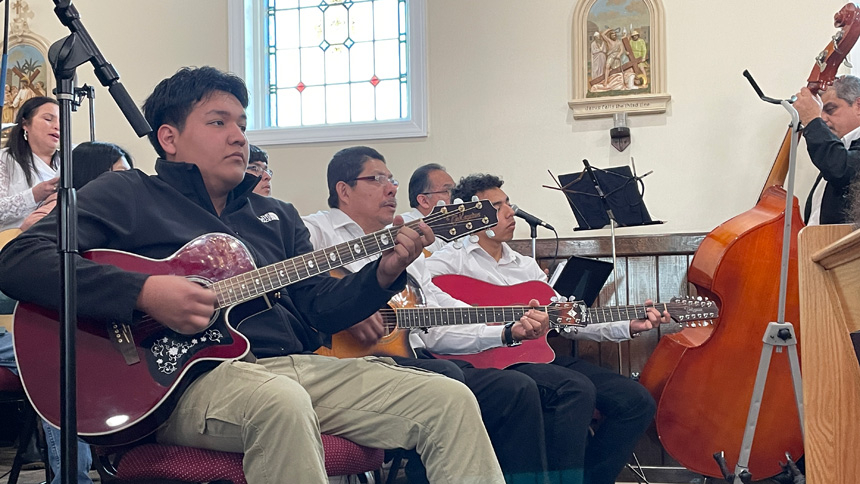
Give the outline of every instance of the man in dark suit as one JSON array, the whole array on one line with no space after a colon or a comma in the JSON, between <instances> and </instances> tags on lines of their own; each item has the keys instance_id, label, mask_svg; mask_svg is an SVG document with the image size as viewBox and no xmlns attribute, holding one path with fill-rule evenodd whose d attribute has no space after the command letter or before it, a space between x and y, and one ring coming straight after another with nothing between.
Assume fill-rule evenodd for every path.
<instances>
[{"instance_id":1,"label":"man in dark suit","mask_svg":"<svg viewBox=\"0 0 860 484\"><path fill-rule=\"evenodd\" d=\"M847 223L851 221L848 211L850 207L850 186L860 167L860 78L848 75L836 79L831 87L819 97L806 88L801 89L794 104L804 128L803 132L811 160L820 171L819 175L807 199L804 215L806 225Z\"/></svg>"}]
</instances>

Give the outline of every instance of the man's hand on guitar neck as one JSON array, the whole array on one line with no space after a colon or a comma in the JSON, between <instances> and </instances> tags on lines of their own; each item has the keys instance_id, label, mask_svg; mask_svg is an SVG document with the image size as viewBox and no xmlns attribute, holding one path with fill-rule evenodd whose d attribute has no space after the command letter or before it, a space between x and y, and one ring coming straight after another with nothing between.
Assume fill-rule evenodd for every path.
<instances>
[{"instance_id":1,"label":"man's hand on guitar neck","mask_svg":"<svg viewBox=\"0 0 860 484\"><path fill-rule=\"evenodd\" d=\"M197 333L208 327L217 302L215 291L203 287L183 277L167 275L152 275L146 279L137 299L137 309L141 310L160 323L179 333L188 335Z\"/></svg>"},{"instance_id":2,"label":"man's hand on guitar neck","mask_svg":"<svg viewBox=\"0 0 860 484\"><path fill-rule=\"evenodd\" d=\"M660 324L664 324L672 322L671 316L668 311L663 311L661 315L659 310L653 307L653 301L649 299L645 301L647 319L642 319L632 320L630 323L630 334L633 336L641 332L647 331L657 327Z\"/></svg>"},{"instance_id":3,"label":"man's hand on guitar neck","mask_svg":"<svg viewBox=\"0 0 860 484\"><path fill-rule=\"evenodd\" d=\"M511 333L515 340L519 341L535 339L545 334L549 328L549 317L547 313L534 309L528 311L520 320L516 321L511 328ZM528 305L532 307L538 307L539 303L536 299L532 299Z\"/></svg>"},{"instance_id":4,"label":"man's hand on guitar neck","mask_svg":"<svg viewBox=\"0 0 860 484\"><path fill-rule=\"evenodd\" d=\"M360 343L366 346L370 346L376 343L386 334L381 314L378 311L366 319L348 328L347 331Z\"/></svg>"},{"instance_id":5,"label":"man's hand on guitar neck","mask_svg":"<svg viewBox=\"0 0 860 484\"><path fill-rule=\"evenodd\" d=\"M400 226L395 242L394 248L383 253L377 271L377 279L381 288L388 288L400 275L422 252L424 247L433 243L435 237L431 229L423 221L419 223L417 231L403 225L403 218L397 215L394 219L394 227Z\"/></svg>"}]
</instances>

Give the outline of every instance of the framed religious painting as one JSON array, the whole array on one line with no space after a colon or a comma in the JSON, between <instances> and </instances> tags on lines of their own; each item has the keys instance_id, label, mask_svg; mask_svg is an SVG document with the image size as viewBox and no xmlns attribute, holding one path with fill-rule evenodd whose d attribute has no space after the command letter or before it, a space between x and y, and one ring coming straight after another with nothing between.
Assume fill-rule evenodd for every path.
<instances>
[{"instance_id":1,"label":"framed religious painting","mask_svg":"<svg viewBox=\"0 0 860 484\"><path fill-rule=\"evenodd\" d=\"M574 13L572 33L573 53L573 77L574 99L568 102L575 118L610 116L616 113L643 114L665 112L671 97L666 91L665 67L665 16L660 0L579 0Z\"/></svg>"},{"instance_id":2,"label":"framed religious painting","mask_svg":"<svg viewBox=\"0 0 860 484\"><path fill-rule=\"evenodd\" d=\"M34 16L25 0L17 0L12 6L12 16L10 25L6 80L4 87L4 104L2 112L2 141L4 145L9 128L15 121L18 109L28 99L38 96L53 96L52 92L55 81L48 59L48 44L46 39L30 30L28 20Z\"/></svg>"}]
</instances>

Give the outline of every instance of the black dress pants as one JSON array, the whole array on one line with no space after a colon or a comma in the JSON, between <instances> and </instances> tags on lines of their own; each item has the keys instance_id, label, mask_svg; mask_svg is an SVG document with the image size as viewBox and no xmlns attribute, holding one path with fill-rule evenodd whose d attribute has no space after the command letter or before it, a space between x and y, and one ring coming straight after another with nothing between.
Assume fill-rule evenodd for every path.
<instances>
[{"instance_id":1,"label":"black dress pants","mask_svg":"<svg viewBox=\"0 0 860 484\"><path fill-rule=\"evenodd\" d=\"M418 349L419 359L395 357L395 361L400 365L417 367L440 373L465 383L474 393L481 409L483 421L508 484L545 484L546 451L542 428L543 424L540 393L534 381L525 375L515 372L496 369L477 369L465 361L436 359ZM415 459L408 459L406 472L411 484L420 484L427 481L421 479L420 472L413 467Z\"/></svg>"}]
</instances>

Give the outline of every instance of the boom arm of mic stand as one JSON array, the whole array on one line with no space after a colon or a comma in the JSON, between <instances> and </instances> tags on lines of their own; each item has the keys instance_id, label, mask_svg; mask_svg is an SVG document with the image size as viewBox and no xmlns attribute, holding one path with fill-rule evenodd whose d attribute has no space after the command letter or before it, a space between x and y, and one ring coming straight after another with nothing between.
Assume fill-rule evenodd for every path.
<instances>
[{"instance_id":1,"label":"boom arm of mic stand","mask_svg":"<svg viewBox=\"0 0 860 484\"><path fill-rule=\"evenodd\" d=\"M107 87L111 95L138 136L141 137L153 131L119 79L119 75L112 65L106 61L93 40L81 22L79 13L70 0L53 0L56 5L55 12L60 20L79 40L90 55L89 60L93 65L95 74L103 86Z\"/></svg>"}]
</instances>

